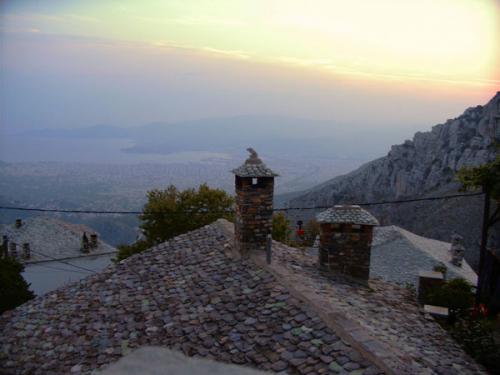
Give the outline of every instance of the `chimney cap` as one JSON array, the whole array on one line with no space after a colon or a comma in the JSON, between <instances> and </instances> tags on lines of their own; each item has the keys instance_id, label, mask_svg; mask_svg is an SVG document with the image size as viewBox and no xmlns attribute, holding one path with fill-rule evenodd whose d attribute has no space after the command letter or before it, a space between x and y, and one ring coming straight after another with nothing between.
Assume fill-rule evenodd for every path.
<instances>
[{"instance_id":1,"label":"chimney cap","mask_svg":"<svg viewBox=\"0 0 500 375\"><path fill-rule=\"evenodd\" d=\"M248 148L247 151L251 154L248 158L244 163L244 164L237 168L232 170L235 175L241 177L274 177L279 175L274 172L266 166L258 156L257 152L252 148Z\"/></svg>"},{"instance_id":2,"label":"chimney cap","mask_svg":"<svg viewBox=\"0 0 500 375\"><path fill-rule=\"evenodd\" d=\"M367 211L363 209L357 205L335 205L334 207L322 212L317 215L317 221L320 223L347 224L375 226L380 225L377 219Z\"/></svg>"}]
</instances>

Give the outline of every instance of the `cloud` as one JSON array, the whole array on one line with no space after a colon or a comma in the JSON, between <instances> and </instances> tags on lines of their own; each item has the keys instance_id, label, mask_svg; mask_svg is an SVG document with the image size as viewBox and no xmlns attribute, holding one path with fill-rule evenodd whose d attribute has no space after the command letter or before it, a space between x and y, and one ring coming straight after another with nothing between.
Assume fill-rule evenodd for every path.
<instances>
[{"instance_id":1,"label":"cloud","mask_svg":"<svg viewBox=\"0 0 500 375\"><path fill-rule=\"evenodd\" d=\"M101 45L127 46L137 48L164 48L170 51L175 50L186 53L199 53L211 56L250 61L275 65L283 65L307 68L328 74L340 76L350 76L354 78L371 79L371 80L428 82L457 85L499 88L500 80L483 78L459 78L435 73L431 74L417 71L397 72L391 72L387 73L385 67L367 63L359 60L348 61L340 55L336 59L302 58L286 56L267 57L254 54L244 50L234 50L217 48L210 46L199 47L175 42L170 40L160 40L151 42L122 40L97 37L43 32L41 28L29 25L28 21L33 20L31 15L2 15L0 20L23 20L22 27L11 27L18 22L2 22L0 28L3 33L20 36L25 35L35 35L39 38L44 38L48 40L70 40L76 42L84 42L88 44ZM156 22L176 22L193 25L223 23L225 19L196 18L174 19L147 18ZM56 21L67 21L72 18L84 20L90 22L100 22L97 18L80 16L67 13L64 17L47 15L36 15L47 20ZM244 23L228 20L227 25L243 25Z\"/></svg>"},{"instance_id":2,"label":"cloud","mask_svg":"<svg viewBox=\"0 0 500 375\"><path fill-rule=\"evenodd\" d=\"M378 80L405 81L415 81L441 83L445 83L457 85L468 85L488 87L496 87L500 86L500 80L490 79L462 79L446 77L437 75L431 76L423 72L395 73L381 73L369 68L366 64L358 60L352 62L348 64L344 63L336 62L326 59L306 59L286 57L269 58L268 61L283 64L308 68L315 68L332 74L359 77Z\"/></svg>"},{"instance_id":3,"label":"cloud","mask_svg":"<svg viewBox=\"0 0 500 375\"><path fill-rule=\"evenodd\" d=\"M138 16L131 16L136 20L149 23L160 24L166 25L166 24L186 26L204 26L243 27L248 26L248 23L245 21L237 19L221 18L201 17L182 17L176 18L160 17Z\"/></svg>"},{"instance_id":4,"label":"cloud","mask_svg":"<svg viewBox=\"0 0 500 375\"><path fill-rule=\"evenodd\" d=\"M244 59L248 59L252 57L247 53L243 51L231 50L225 50L208 47L204 47L200 50L204 51L217 55L221 55L235 58Z\"/></svg>"}]
</instances>

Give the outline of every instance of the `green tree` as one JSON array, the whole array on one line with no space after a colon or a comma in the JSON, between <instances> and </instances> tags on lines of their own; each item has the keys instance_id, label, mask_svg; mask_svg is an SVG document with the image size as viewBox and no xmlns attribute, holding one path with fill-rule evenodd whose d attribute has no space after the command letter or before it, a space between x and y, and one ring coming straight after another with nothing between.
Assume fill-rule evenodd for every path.
<instances>
[{"instance_id":1,"label":"green tree","mask_svg":"<svg viewBox=\"0 0 500 375\"><path fill-rule=\"evenodd\" d=\"M489 233L489 229L500 220L500 152L495 160L477 167L464 167L458 171L457 176L462 185L462 191L482 189L484 196L483 221L481 237L478 277L478 282L476 296L476 303L479 303L488 297L488 287L484 281L484 264L486 257L486 252ZM493 199L496 203L496 209L490 216L490 201Z\"/></svg>"},{"instance_id":2,"label":"green tree","mask_svg":"<svg viewBox=\"0 0 500 375\"><path fill-rule=\"evenodd\" d=\"M474 302L474 296L472 286L469 282L461 278L456 278L446 282L444 285L430 292L428 296L429 304L440 306L448 307L451 314L461 314L471 308Z\"/></svg>"},{"instance_id":3,"label":"green tree","mask_svg":"<svg viewBox=\"0 0 500 375\"><path fill-rule=\"evenodd\" d=\"M458 171L457 176L462 185L462 191L482 189L487 198L493 199L496 203L496 209L492 215L488 218L487 227L490 227L500 220L500 153L495 160L477 167L463 167Z\"/></svg>"},{"instance_id":4,"label":"green tree","mask_svg":"<svg viewBox=\"0 0 500 375\"><path fill-rule=\"evenodd\" d=\"M490 198L494 200L499 204L500 202L500 153L495 160L477 167L463 167L458 171L457 176L462 185L462 190L472 190L481 189L490 196ZM497 208L496 215L493 219L499 220L500 219Z\"/></svg>"},{"instance_id":5,"label":"green tree","mask_svg":"<svg viewBox=\"0 0 500 375\"><path fill-rule=\"evenodd\" d=\"M21 274L24 270L24 265L10 257L0 258L0 314L6 311L14 308L35 297L34 296L33 292L29 290L29 285L25 280Z\"/></svg>"},{"instance_id":6,"label":"green tree","mask_svg":"<svg viewBox=\"0 0 500 375\"><path fill-rule=\"evenodd\" d=\"M274 240L279 241L284 243L288 243L290 238L291 233L290 224L283 212L278 213L273 215L272 220L272 236Z\"/></svg>"},{"instance_id":7,"label":"green tree","mask_svg":"<svg viewBox=\"0 0 500 375\"><path fill-rule=\"evenodd\" d=\"M131 245L122 245L118 246L119 251L116 259L120 260L178 235L207 225L220 218L233 219L232 207L234 203L234 199L224 191L220 189L212 189L205 184L201 184L197 189L178 190L173 184L162 190L152 190L147 193L147 202L140 217L141 223L140 227L145 238Z\"/></svg>"},{"instance_id":8,"label":"green tree","mask_svg":"<svg viewBox=\"0 0 500 375\"><path fill-rule=\"evenodd\" d=\"M313 218L307 222L304 228L305 232L305 243L308 247L313 245L316 238L316 236L320 234L320 226L317 220Z\"/></svg>"},{"instance_id":9,"label":"green tree","mask_svg":"<svg viewBox=\"0 0 500 375\"><path fill-rule=\"evenodd\" d=\"M118 251L116 256L113 260L117 262L127 258L137 253L139 253L153 246L145 240L139 240L129 245L123 244L117 246Z\"/></svg>"},{"instance_id":10,"label":"green tree","mask_svg":"<svg viewBox=\"0 0 500 375\"><path fill-rule=\"evenodd\" d=\"M465 315L460 317L454 325L449 328L450 332L453 337L464 349L467 353L477 361L482 364L493 374L499 374L498 362L500 364L500 345L495 342L495 321L487 318L475 318L470 315Z\"/></svg>"}]
</instances>

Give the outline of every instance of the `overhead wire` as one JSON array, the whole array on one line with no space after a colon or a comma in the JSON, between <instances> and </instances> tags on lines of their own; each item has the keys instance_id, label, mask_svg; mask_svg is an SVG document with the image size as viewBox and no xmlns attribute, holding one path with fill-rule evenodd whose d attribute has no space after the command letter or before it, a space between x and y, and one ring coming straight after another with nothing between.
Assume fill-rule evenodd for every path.
<instances>
[{"instance_id":1,"label":"overhead wire","mask_svg":"<svg viewBox=\"0 0 500 375\"><path fill-rule=\"evenodd\" d=\"M88 275L89 275L89 271L81 271L72 269L68 269L51 266L44 264L34 264L34 266L37 266L53 270L62 271L81 274Z\"/></svg>"},{"instance_id":2,"label":"overhead wire","mask_svg":"<svg viewBox=\"0 0 500 375\"><path fill-rule=\"evenodd\" d=\"M93 273L97 273L99 271L94 270L84 267L76 265L73 264L53 257L47 254L45 254L41 252L33 250L31 250L31 252L48 258L54 261L56 261L70 266L75 268L83 270L89 272Z\"/></svg>"},{"instance_id":3,"label":"overhead wire","mask_svg":"<svg viewBox=\"0 0 500 375\"><path fill-rule=\"evenodd\" d=\"M0 209L7 210L32 211L39 212L64 213L85 214L102 214L125 215L142 215L143 211L117 211L95 210L79 210L57 209L32 208L8 206L0 206ZM478 196L484 194L482 191L477 193L461 194L418 198L399 200L372 202L353 203L359 206L370 206L390 204L398 204L415 202L441 200L457 198ZM97 273L97 271L86 267L76 265L60 259L55 258L47 254L37 251L31 250L32 252L58 262L80 270L82 271L70 270L39 264L43 267L56 270L79 273ZM234 212L234 210L214 211L205 210L207 211L182 211L164 212L160 211L154 212L150 214L166 214L170 215L181 214L225 214ZM273 208L273 211L288 211L329 209L332 205L324 206L296 207Z\"/></svg>"},{"instance_id":4,"label":"overhead wire","mask_svg":"<svg viewBox=\"0 0 500 375\"><path fill-rule=\"evenodd\" d=\"M101 214L124 215L141 215L145 213L142 211L120 211L98 210L81 210L59 209L33 208L13 206L0 206L0 209L6 210L29 211L35 212L85 214ZM425 201L430 201L477 196L485 194L482 192L475 192L477 193L461 194L457 194L442 196L427 197L408 199L394 200L388 201L368 202L352 203L350 204L362 206L370 206L392 204L398 204ZM179 211L155 211L149 212L146 214L161 214L170 215L193 214L224 214L233 213L234 210L211 211L209 210L195 211L191 210L183 210ZM327 209L333 206L331 205L322 205L324 206L294 207L273 208L273 211L312 210L317 209Z\"/></svg>"}]
</instances>

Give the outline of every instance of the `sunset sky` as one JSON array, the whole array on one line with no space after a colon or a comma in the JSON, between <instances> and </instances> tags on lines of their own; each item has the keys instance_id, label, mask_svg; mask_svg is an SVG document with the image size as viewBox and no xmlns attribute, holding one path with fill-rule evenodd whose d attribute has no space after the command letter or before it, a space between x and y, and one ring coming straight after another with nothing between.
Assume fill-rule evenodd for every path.
<instances>
[{"instance_id":1,"label":"sunset sky","mask_svg":"<svg viewBox=\"0 0 500 375\"><path fill-rule=\"evenodd\" d=\"M6 128L73 127L106 123L129 126L155 121L173 121L250 114L271 114L329 120L361 126L404 126L430 125L461 113L466 107L484 103L500 89L500 2L493 0L351 0L298 0L126 1L67 1L4 1L0 3L0 75L1 123Z\"/></svg>"}]
</instances>

